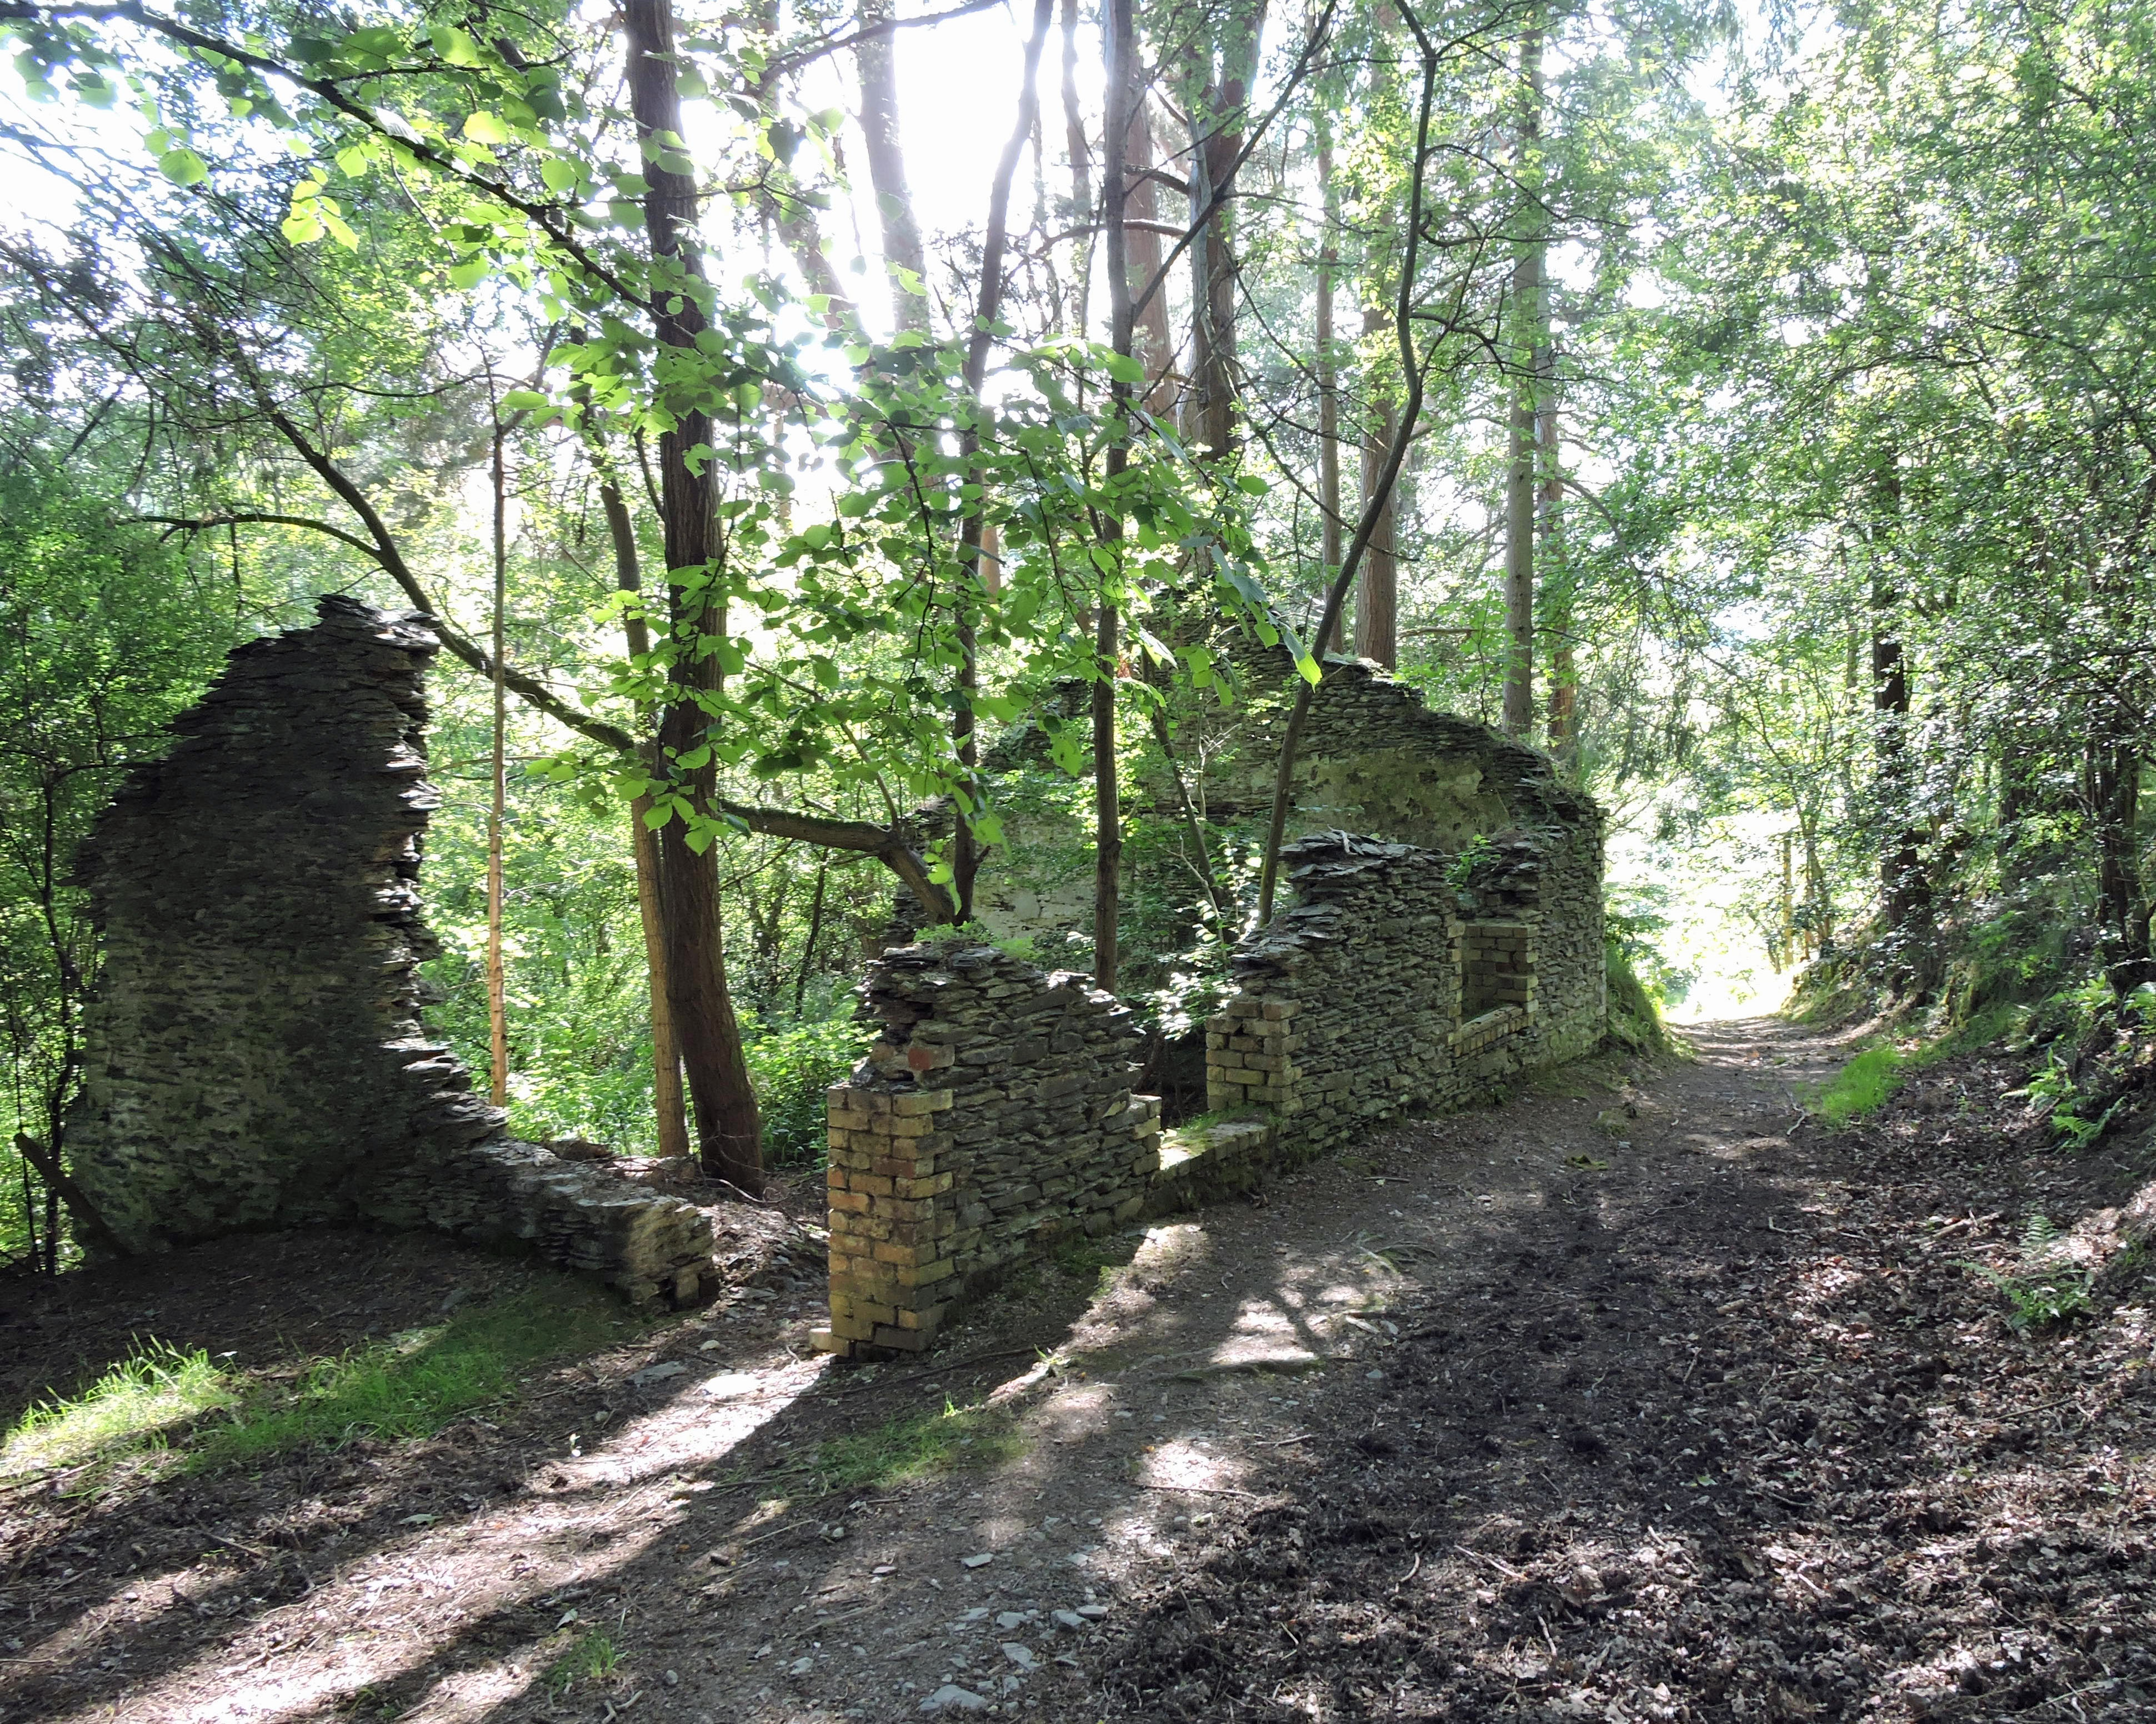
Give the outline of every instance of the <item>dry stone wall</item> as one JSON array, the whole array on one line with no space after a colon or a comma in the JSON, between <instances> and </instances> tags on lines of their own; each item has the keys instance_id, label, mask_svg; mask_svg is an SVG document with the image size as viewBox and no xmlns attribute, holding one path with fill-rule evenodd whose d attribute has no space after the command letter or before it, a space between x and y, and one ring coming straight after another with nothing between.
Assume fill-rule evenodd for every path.
<instances>
[{"instance_id":1,"label":"dry stone wall","mask_svg":"<svg viewBox=\"0 0 2156 1724\"><path fill-rule=\"evenodd\" d=\"M419 912L421 836L439 797L425 778L424 673L439 645L419 614L393 615L332 595L312 627L243 645L203 701L174 726L178 739L167 757L131 775L80 859L104 948L98 992L87 1018L85 1080L65 1138L76 1178L122 1244L137 1253L248 1231L367 1222L438 1229L480 1242L526 1241L553 1260L606 1277L634 1299L691 1293L711 1252L710 1223L694 1206L507 1137L503 1116L471 1093L470 1074L423 1024L420 962L437 949Z\"/></svg>"},{"instance_id":2,"label":"dry stone wall","mask_svg":"<svg viewBox=\"0 0 2156 1724\"><path fill-rule=\"evenodd\" d=\"M1158 1100L1132 1094L1138 1040L1130 1008L1073 973L1041 971L988 946L944 940L899 948L869 963L861 1014L879 1025L878 1040L848 1081L829 1092L831 1326L817 1336L819 1346L842 1353L923 1348L955 1303L1028 1254L1071 1234L1097 1234L1143 1212L1160 1161Z\"/></svg>"},{"instance_id":3,"label":"dry stone wall","mask_svg":"<svg viewBox=\"0 0 2156 1724\"><path fill-rule=\"evenodd\" d=\"M1490 845L1473 868L1441 853L1333 833L1302 839L1282 853L1296 904L1240 946L1232 961L1238 990L1207 1027L1208 1100L1214 1111L1262 1116L1268 1127L1265 1154L1295 1160L1333 1147L1409 1111L1446 1111L1486 1095L1521 1072L1589 1052L1602 1038L1600 898L1573 892L1544 901L1544 849L1524 839ZM1596 957L1591 977L1576 960L1591 940Z\"/></svg>"}]
</instances>

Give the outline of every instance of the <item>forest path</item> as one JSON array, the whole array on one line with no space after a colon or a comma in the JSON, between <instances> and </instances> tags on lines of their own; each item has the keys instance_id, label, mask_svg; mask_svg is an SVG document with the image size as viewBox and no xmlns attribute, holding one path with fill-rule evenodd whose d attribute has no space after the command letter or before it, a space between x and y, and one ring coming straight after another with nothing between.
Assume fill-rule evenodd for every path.
<instances>
[{"instance_id":1,"label":"forest path","mask_svg":"<svg viewBox=\"0 0 2156 1724\"><path fill-rule=\"evenodd\" d=\"M1994 1296L1958 1264L2011 1233L2030 1203L2071 1217L2117 1170L2018 1155L1988 1122L2003 1070L1941 1070L1879 1130L1825 1137L1803 1125L1796 1097L1846 1057L1843 1041L1768 1020L1699 1027L1689 1062L1589 1062L1551 1075L1505 1107L1400 1126L1242 1202L1137 1231L1110 1261L1075 1252L979 1307L927 1360L851 1369L807 1354L814 1301L677 1321L567 1372L485 1428L244 1480L198 1480L8 1523L0 1536L0 1604L43 1614L1 1617L0 1721L359 1719L819 1724L984 1713L1046 1719L1979 1717L1995 1693L2067 1716L2135 1716L2151 1623L2148 1344L2132 1303L2063 1340L2008 1338ZM555 1687L545 1673L594 1630L620 1663Z\"/></svg>"}]
</instances>

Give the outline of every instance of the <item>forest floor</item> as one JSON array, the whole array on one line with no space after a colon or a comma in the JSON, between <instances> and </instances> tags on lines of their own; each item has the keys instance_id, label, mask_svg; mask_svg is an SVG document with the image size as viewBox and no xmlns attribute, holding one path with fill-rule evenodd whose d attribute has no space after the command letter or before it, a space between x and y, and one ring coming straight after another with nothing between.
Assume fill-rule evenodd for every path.
<instances>
[{"instance_id":1,"label":"forest floor","mask_svg":"<svg viewBox=\"0 0 2156 1724\"><path fill-rule=\"evenodd\" d=\"M2082 1321L2018 1332L1974 1262L2006 1271L2032 1212L2068 1224L2148 1176L2119 1155L2055 1152L2000 1098L2016 1075L1982 1058L1930 1067L1867 1126L1826 1134L1799 1106L1851 1051L1847 1039L1762 1020L1688 1031L1695 1059L1572 1067L1504 1107L1404 1126L1240 1202L1060 1258L980 1306L925 1360L855 1367L810 1355L815 1284L772 1256L779 1218L724 1309L618 1329L610 1345L538 1372L516 1398L422 1441L363 1442L190 1475L152 1455L0 1490L0 1723L400 1718L434 1724L829 1724L983 1713L1044 1720L2156 1720L2156 1391L2148 1280L2107 1285ZM0 1290L0 1414L93 1376L147 1333L269 1375L533 1282L536 1273L421 1239L270 1240L172 1257L144 1274Z\"/></svg>"}]
</instances>

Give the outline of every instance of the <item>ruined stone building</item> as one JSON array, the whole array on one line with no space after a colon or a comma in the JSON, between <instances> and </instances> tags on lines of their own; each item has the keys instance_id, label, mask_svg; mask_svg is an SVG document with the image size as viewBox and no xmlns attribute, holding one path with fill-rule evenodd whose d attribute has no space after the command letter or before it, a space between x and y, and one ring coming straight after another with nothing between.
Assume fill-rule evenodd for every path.
<instances>
[{"instance_id":1,"label":"ruined stone building","mask_svg":"<svg viewBox=\"0 0 2156 1724\"><path fill-rule=\"evenodd\" d=\"M362 1224L439 1229L480 1243L524 1242L555 1263L602 1275L635 1300L691 1294L711 1252L709 1221L691 1205L507 1137L504 1116L471 1093L469 1073L422 1023L420 962L437 949L419 912L420 841L439 797L425 778L424 675L439 644L418 613L394 616L336 595L321 599L315 626L242 645L200 704L178 721L170 754L130 776L80 861L104 948L102 968L88 1017L83 1087L68 1122L67 1142L77 1182L124 1248L143 1253L254 1230Z\"/></svg>"},{"instance_id":2,"label":"ruined stone building","mask_svg":"<svg viewBox=\"0 0 2156 1724\"><path fill-rule=\"evenodd\" d=\"M1202 1118L1163 1132L1158 1100L1145 1091L1132 1009L1071 972L1042 970L1019 954L1070 950L1070 931L1091 929L1091 838L1078 798L1037 796L1003 804L1008 844L990 852L976 888L976 916L996 943L944 933L889 951L869 963L862 1012L879 1029L872 1054L829 1098L832 1324L820 1344L846 1353L920 1348L968 1292L1055 1241L1258 1183L1279 1167L1344 1144L1388 1121L1494 1098L1522 1074L1592 1052L1605 1034L1601 817L1592 800L1563 782L1549 757L1480 725L1426 709L1414 692L1363 662L1334 660L1314 700L1296 769L1281 910L1233 947L1226 997L1184 1039L1202 1080ZM1258 823L1269 809L1288 700L1276 660L1247 666L1244 701L1215 727L1186 726L1184 786L1210 824ZM1207 912L1191 859L1168 848L1133 870L1129 890L1188 907L1163 921L1170 940L1187 936ZM1171 785L1147 787L1162 825L1172 826ZM1024 738L991 759L1013 772L1026 757Z\"/></svg>"}]
</instances>

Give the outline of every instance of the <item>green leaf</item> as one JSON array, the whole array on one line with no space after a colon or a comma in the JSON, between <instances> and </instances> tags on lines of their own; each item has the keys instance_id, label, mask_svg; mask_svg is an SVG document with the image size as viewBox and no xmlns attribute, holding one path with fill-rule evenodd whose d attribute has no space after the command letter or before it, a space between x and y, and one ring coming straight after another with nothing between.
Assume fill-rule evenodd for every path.
<instances>
[{"instance_id":1,"label":"green leaf","mask_svg":"<svg viewBox=\"0 0 2156 1724\"><path fill-rule=\"evenodd\" d=\"M649 829L656 830L665 826L671 817L672 810L669 803L658 803L646 809L642 818L644 824Z\"/></svg>"},{"instance_id":2,"label":"green leaf","mask_svg":"<svg viewBox=\"0 0 2156 1724\"><path fill-rule=\"evenodd\" d=\"M564 158L554 157L542 162L540 169L542 179L549 189L557 195L567 196L577 191L583 182L583 174L578 164Z\"/></svg>"},{"instance_id":3,"label":"green leaf","mask_svg":"<svg viewBox=\"0 0 2156 1724\"><path fill-rule=\"evenodd\" d=\"M511 141L511 134L507 126L497 115L480 110L468 115L462 128L464 136L475 142L490 145L505 145Z\"/></svg>"},{"instance_id":4,"label":"green leaf","mask_svg":"<svg viewBox=\"0 0 2156 1724\"><path fill-rule=\"evenodd\" d=\"M1145 372L1142 365L1135 357L1109 351L1103 356L1103 364L1111 377L1122 382L1136 384L1144 382Z\"/></svg>"},{"instance_id":5,"label":"green leaf","mask_svg":"<svg viewBox=\"0 0 2156 1724\"><path fill-rule=\"evenodd\" d=\"M1236 483L1239 490L1246 495L1261 496L1266 495L1271 487L1269 482L1261 477L1253 475L1245 475L1238 478Z\"/></svg>"},{"instance_id":6,"label":"green leaf","mask_svg":"<svg viewBox=\"0 0 2156 1724\"><path fill-rule=\"evenodd\" d=\"M475 257L451 266L448 273L454 285L463 290L469 290L475 287L488 276L492 268L490 260L484 257Z\"/></svg>"},{"instance_id":7,"label":"green leaf","mask_svg":"<svg viewBox=\"0 0 2156 1724\"><path fill-rule=\"evenodd\" d=\"M199 156L190 149L182 147L169 150L159 157L159 166L168 178L182 187L191 187L208 178L208 169Z\"/></svg>"},{"instance_id":8,"label":"green leaf","mask_svg":"<svg viewBox=\"0 0 2156 1724\"><path fill-rule=\"evenodd\" d=\"M550 405L550 397L541 392L520 389L506 392L501 399L501 407L510 411L534 410L543 408Z\"/></svg>"}]
</instances>

